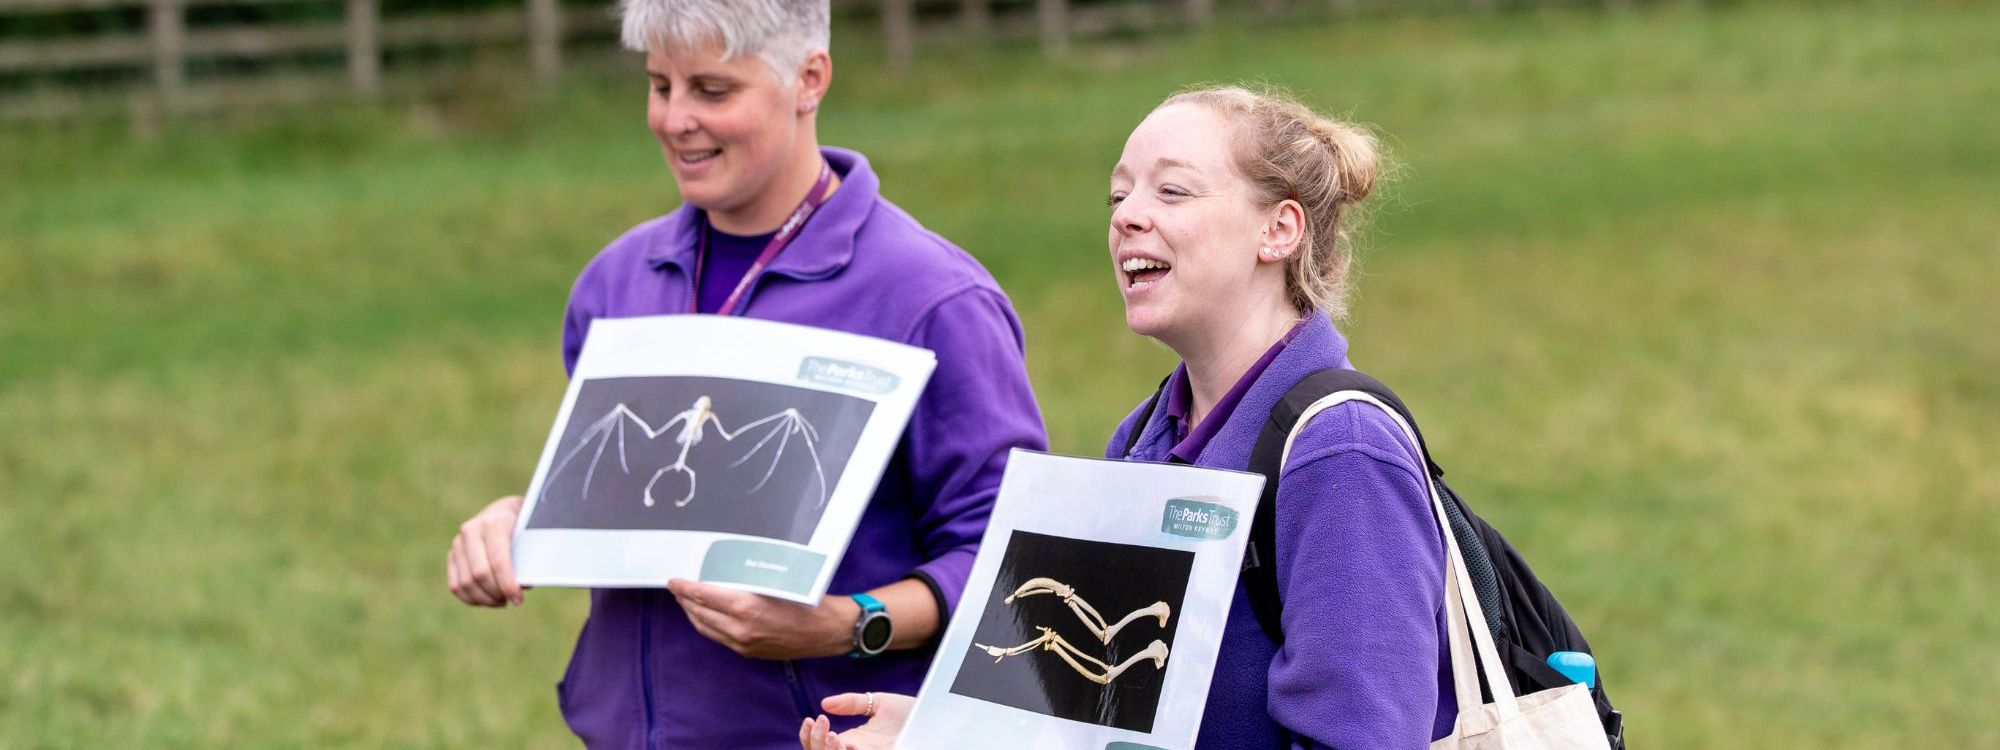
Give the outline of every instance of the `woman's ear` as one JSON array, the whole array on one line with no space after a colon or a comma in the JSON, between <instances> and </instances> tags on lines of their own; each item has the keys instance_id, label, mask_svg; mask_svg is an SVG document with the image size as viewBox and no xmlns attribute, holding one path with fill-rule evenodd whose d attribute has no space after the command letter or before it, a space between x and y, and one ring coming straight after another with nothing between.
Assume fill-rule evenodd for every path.
<instances>
[{"instance_id":1,"label":"woman's ear","mask_svg":"<svg viewBox=\"0 0 2000 750\"><path fill-rule=\"evenodd\" d=\"M832 76L832 65L830 55L826 50L815 50L807 56L798 73L797 102L798 113L802 115L814 113L818 108L821 101L829 90Z\"/></svg>"},{"instance_id":2,"label":"woman's ear","mask_svg":"<svg viewBox=\"0 0 2000 750\"><path fill-rule=\"evenodd\" d=\"M1261 246L1259 260L1265 262L1280 262L1296 252L1303 238L1305 226L1302 206L1295 200L1288 199L1279 203L1270 215L1260 240Z\"/></svg>"}]
</instances>

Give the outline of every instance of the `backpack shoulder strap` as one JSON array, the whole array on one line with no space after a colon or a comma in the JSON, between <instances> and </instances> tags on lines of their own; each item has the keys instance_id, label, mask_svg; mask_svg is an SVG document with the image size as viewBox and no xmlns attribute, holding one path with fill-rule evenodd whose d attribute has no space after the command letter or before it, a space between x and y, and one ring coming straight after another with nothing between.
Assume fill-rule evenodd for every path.
<instances>
[{"instance_id":1,"label":"backpack shoulder strap","mask_svg":"<svg viewBox=\"0 0 2000 750\"><path fill-rule=\"evenodd\" d=\"M1275 547L1275 511L1285 442L1305 410L1326 396L1343 391L1361 391L1392 407L1417 432L1420 450L1433 477L1442 476L1443 471L1431 460L1420 431L1401 400L1386 386L1370 376L1353 370L1333 368L1310 373L1290 389L1272 408L1253 447L1248 469L1266 477L1262 499L1256 509L1244 560L1242 575L1252 610L1265 633L1275 643L1282 645L1285 641L1281 623L1282 600L1279 594Z\"/></svg>"},{"instance_id":2,"label":"backpack shoulder strap","mask_svg":"<svg viewBox=\"0 0 2000 750\"><path fill-rule=\"evenodd\" d=\"M1151 396L1146 401L1139 411L1137 417L1128 433L1119 458L1125 458L1130 456L1163 397L1166 384L1171 378L1171 371L1168 376L1164 377Z\"/></svg>"}]
</instances>

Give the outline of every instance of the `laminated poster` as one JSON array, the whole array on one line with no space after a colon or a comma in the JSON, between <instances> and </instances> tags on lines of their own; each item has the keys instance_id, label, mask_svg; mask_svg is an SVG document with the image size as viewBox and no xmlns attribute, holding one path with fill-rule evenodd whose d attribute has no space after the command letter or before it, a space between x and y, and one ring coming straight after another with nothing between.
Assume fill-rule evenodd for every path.
<instances>
[{"instance_id":1,"label":"laminated poster","mask_svg":"<svg viewBox=\"0 0 2000 750\"><path fill-rule=\"evenodd\" d=\"M518 578L525 586L662 587L671 578L697 579L803 603L819 602L936 363L932 352L887 341L793 325L708 314L594 320L526 496L512 549Z\"/></svg>"},{"instance_id":2,"label":"laminated poster","mask_svg":"<svg viewBox=\"0 0 2000 750\"><path fill-rule=\"evenodd\" d=\"M898 745L903 750L1066 748L1085 750L1180 750L1194 745L1256 504L1265 481L1261 475L1177 465L1078 458L1016 450L1012 453L978 557Z\"/></svg>"}]
</instances>

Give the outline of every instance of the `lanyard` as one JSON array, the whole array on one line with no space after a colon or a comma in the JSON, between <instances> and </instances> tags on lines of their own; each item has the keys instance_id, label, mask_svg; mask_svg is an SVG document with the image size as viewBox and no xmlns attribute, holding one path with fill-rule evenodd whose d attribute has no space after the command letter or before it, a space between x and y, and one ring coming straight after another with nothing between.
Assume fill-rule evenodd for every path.
<instances>
[{"instance_id":1,"label":"lanyard","mask_svg":"<svg viewBox=\"0 0 2000 750\"><path fill-rule=\"evenodd\" d=\"M731 315L755 280L769 264L801 230L806 221L827 199L833 175L829 164L823 161L819 176L806 196L772 238L716 312L721 315ZM699 312L698 298L705 261L708 250L709 234L704 220L704 225L694 269L694 294L690 298L689 313Z\"/></svg>"}]
</instances>

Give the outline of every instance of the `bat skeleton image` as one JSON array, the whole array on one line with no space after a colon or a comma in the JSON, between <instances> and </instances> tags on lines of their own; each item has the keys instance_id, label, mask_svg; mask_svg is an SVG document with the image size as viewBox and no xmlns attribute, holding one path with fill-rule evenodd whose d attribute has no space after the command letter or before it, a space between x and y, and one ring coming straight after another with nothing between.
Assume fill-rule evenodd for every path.
<instances>
[{"instance_id":1,"label":"bat skeleton image","mask_svg":"<svg viewBox=\"0 0 2000 750\"><path fill-rule=\"evenodd\" d=\"M1075 671L1084 678L1101 685L1108 685L1132 666L1146 660L1151 660L1157 669L1163 669L1169 654L1168 646L1160 640L1154 640L1143 650L1117 665L1109 665L1079 650L1048 627L1037 627L1043 635L1026 643L1009 648L994 647L975 643L974 646L995 657L996 663L1007 657L1040 649L1054 652Z\"/></svg>"},{"instance_id":2,"label":"bat skeleton image","mask_svg":"<svg viewBox=\"0 0 2000 750\"><path fill-rule=\"evenodd\" d=\"M1171 614L1171 607L1163 601L1133 611L1114 624L1108 624L1100 614L1070 586L1049 578L1038 577L1026 581L1003 601L1010 606L1019 598L1041 594L1053 594L1064 601L1083 623L1102 642L1108 644L1124 626L1143 617L1153 616L1161 627L1165 627Z\"/></svg>"},{"instance_id":3,"label":"bat skeleton image","mask_svg":"<svg viewBox=\"0 0 2000 750\"><path fill-rule=\"evenodd\" d=\"M708 396L699 396L691 406L656 429L622 402L592 424L550 472L552 476L559 474L594 440L597 444L584 478L581 495L587 496L598 463L615 435L621 470L631 473L626 448L626 424L631 423L649 440L680 427L673 440L680 448L674 462L656 471L643 492L643 504L649 508L655 505L654 487L669 475L684 474L689 482L686 491L671 500L675 507L684 507L694 500L697 490L697 473L688 463L689 450L702 441L710 424L725 441L733 442L745 433L762 428L766 430L751 450L729 465L732 469L747 462L775 440L770 464L752 491L760 490L769 482L793 437L797 436L812 460L819 489L818 504L824 506L828 489L816 446L820 436L815 427L793 407L747 423L732 431L720 421ZM543 488L544 499L547 492L546 483Z\"/></svg>"}]
</instances>

